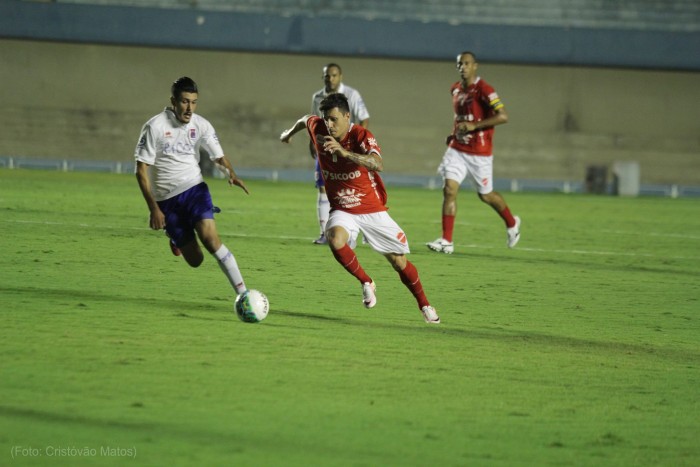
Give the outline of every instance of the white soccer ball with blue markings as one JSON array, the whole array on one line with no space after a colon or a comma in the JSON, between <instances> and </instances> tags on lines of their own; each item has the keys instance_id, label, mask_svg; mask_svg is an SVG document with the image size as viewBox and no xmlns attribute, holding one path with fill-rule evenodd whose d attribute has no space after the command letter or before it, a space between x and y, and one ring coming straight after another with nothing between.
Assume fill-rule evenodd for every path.
<instances>
[{"instance_id":1,"label":"white soccer ball with blue markings","mask_svg":"<svg viewBox=\"0 0 700 467\"><path fill-rule=\"evenodd\" d=\"M256 323L262 321L267 317L269 310L269 302L266 296L261 292L255 289L251 289L238 295L235 301L234 307L237 315L241 321L249 323Z\"/></svg>"}]
</instances>

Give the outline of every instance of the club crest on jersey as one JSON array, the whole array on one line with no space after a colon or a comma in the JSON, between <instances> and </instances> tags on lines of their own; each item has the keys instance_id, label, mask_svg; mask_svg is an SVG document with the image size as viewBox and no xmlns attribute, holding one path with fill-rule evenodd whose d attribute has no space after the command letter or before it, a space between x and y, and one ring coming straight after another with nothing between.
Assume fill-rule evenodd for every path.
<instances>
[{"instance_id":1,"label":"club crest on jersey","mask_svg":"<svg viewBox=\"0 0 700 467\"><path fill-rule=\"evenodd\" d=\"M403 244L405 244L407 243L407 239L405 233L403 232L399 232L396 237L399 242Z\"/></svg>"},{"instance_id":2,"label":"club crest on jersey","mask_svg":"<svg viewBox=\"0 0 700 467\"><path fill-rule=\"evenodd\" d=\"M350 208L358 206L361 204L362 200L361 198L365 196L365 194L357 192L355 189L342 189L337 192L335 198L343 208Z\"/></svg>"},{"instance_id":3,"label":"club crest on jersey","mask_svg":"<svg viewBox=\"0 0 700 467\"><path fill-rule=\"evenodd\" d=\"M196 139L196 129L194 128L190 128L189 131L189 135L190 139Z\"/></svg>"}]
</instances>

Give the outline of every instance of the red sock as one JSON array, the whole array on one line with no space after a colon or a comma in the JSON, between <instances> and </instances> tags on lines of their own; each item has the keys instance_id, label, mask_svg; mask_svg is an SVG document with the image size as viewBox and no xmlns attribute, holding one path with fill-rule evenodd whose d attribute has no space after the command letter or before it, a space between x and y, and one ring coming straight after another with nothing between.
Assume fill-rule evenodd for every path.
<instances>
[{"instance_id":1,"label":"red sock","mask_svg":"<svg viewBox=\"0 0 700 467\"><path fill-rule=\"evenodd\" d=\"M508 207L507 206L504 210L499 212L500 217L505 221L507 229L515 226L516 222L510 211Z\"/></svg>"},{"instance_id":2,"label":"red sock","mask_svg":"<svg viewBox=\"0 0 700 467\"><path fill-rule=\"evenodd\" d=\"M402 282L411 292L417 300L419 309L425 306L429 306L429 304L418 275L418 271L413 264L408 261L407 262L406 266L402 271L398 272Z\"/></svg>"},{"instance_id":3,"label":"red sock","mask_svg":"<svg viewBox=\"0 0 700 467\"><path fill-rule=\"evenodd\" d=\"M455 219L455 215L444 215L443 213L442 220L442 230L443 232L442 237L449 242L452 242L453 232Z\"/></svg>"},{"instance_id":4,"label":"red sock","mask_svg":"<svg viewBox=\"0 0 700 467\"><path fill-rule=\"evenodd\" d=\"M367 275L359 263L353 250L346 244L338 250L331 249L335 258L349 273L358 279L361 283L372 282L371 278Z\"/></svg>"}]
</instances>

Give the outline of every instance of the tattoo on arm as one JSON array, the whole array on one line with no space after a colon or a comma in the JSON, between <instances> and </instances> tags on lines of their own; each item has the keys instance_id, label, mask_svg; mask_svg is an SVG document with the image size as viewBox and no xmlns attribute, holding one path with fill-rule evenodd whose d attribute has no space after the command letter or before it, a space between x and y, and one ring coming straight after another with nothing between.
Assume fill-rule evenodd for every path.
<instances>
[{"instance_id":1,"label":"tattoo on arm","mask_svg":"<svg viewBox=\"0 0 700 467\"><path fill-rule=\"evenodd\" d=\"M369 154L359 154L350 152L347 158L356 163L365 167L369 170L374 171L382 171L382 164L380 159L373 153Z\"/></svg>"}]
</instances>

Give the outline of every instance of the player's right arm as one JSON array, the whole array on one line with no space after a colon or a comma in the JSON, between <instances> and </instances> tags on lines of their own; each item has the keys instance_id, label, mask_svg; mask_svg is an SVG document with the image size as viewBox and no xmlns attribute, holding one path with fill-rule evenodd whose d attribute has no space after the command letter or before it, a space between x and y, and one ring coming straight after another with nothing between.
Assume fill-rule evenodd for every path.
<instances>
[{"instance_id":1,"label":"player's right arm","mask_svg":"<svg viewBox=\"0 0 700 467\"><path fill-rule=\"evenodd\" d=\"M143 196L150 212L149 227L155 230L159 230L165 228L165 218L156 201L152 193L150 180L148 172L149 168L149 165L141 161L137 161L136 166L136 177Z\"/></svg>"},{"instance_id":2,"label":"player's right arm","mask_svg":"<svg viewBox=\"0 0 700 467\"><path fill-rule=\"evenodd\" d=\"M309 114L304 116L297 120L293 126L283 131L280 137L280 141L284 143L289 143L293 135L306 128L307 121L313 116Z\"/></svg>"}]
</instances>

